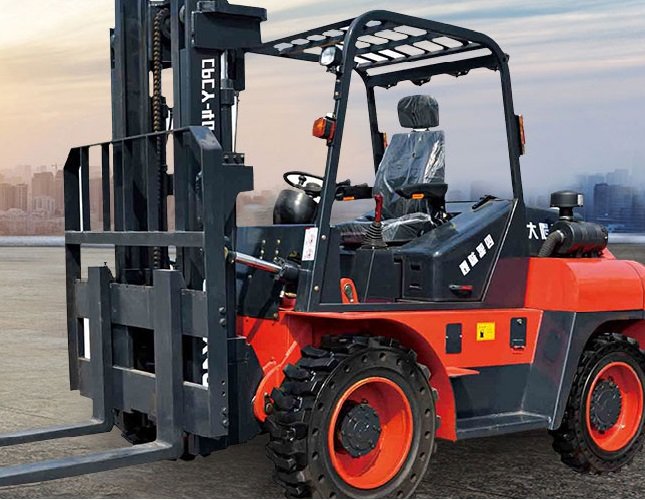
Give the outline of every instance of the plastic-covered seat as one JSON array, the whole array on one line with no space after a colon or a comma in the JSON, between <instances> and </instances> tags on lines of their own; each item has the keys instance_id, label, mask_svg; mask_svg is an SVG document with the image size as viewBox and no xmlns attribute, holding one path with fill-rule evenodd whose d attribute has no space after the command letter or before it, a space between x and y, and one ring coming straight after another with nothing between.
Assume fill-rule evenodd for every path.
<instances>
[{"instance_id":1,"label":"plastic-covered seat","mask_svg":"<svg viewBox=\"0 0 645 500\"><path fill-rule=\"evenodd\" d=\"M401 99L398 108L401 127L414 129L408 133L393 135L377 173L373 194L380 194L384 197L383 214L383 237L387 243L405 243L436 227L436 209L429 199L417 200L407 199L396 192L407 186L421 184L443 184L445 179L445 136L443 131L429 129L439 126L439 110L437 101L431 96L414 96ZM343 243L352 245L360 244L363 235L371 223L372 216L364 216L355 221L338 225Z\"/></svg>"}]
</instances>

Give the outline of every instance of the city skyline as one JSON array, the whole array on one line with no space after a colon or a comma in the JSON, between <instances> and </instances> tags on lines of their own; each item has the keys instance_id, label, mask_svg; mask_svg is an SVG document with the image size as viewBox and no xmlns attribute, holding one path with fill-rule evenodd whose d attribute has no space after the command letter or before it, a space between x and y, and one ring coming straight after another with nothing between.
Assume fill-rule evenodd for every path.
<instances>
[{"instance_id":1,"label":"city skyline","mask_svg":"<svg viewBox=\"0 0 645 500\"><path fill-rule=\"evenodd\" d=\"M0 174L0 236L61 235L64 230L64 207L63 170L56 164L34 167L24 164L14 168L8 176ZM609 172L579 175L574 184L560 188L574 189L584 195L585 203L583 208L576 210L584 220L604 225L613 233L645 233L645 186L634 181L640 174L627 169L616 169ZM277 185L272 188L241 194L238 200L238 223L242 226L270 225L272 221L273 205L282 187ZM505 197L489 183L477 181L467 186L451 187L447 197L448 201L475 201L490 194ZM94 228L101 227L103 216L103 194L101 177L90 176L90 217ZM351 220L371 209L370 202L336 203L333 218L335 223ZM551 189L525 195L525 201L528 206L538 208L549 208ZM169 200L169 224L173 226L174 201L171 196ZM89 171L98 171L94 166Z\"/></svg>"}]
</instances>

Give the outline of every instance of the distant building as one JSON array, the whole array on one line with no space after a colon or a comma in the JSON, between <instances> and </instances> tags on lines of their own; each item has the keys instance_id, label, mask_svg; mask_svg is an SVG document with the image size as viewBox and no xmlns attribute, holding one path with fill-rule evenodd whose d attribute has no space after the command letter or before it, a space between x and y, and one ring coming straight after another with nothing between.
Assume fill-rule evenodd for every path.
<instances>
[{"instance_id":1,"label":"distant building","mask_svg":"<svg viewBox=\"0 0 645 500\"><path fill-rule=\"evenodd\" d=\"M631 221L632 215L633 195L633 191L632 187L625 185L609 185L609 214L611 218L615 223L627 226Z\"/></svg>"},{"instance_id":2,"label":"distant building","mask_svg":"<svg viewBox=\"0 0 645 500\"><path fill-rule=\"evenodd\" d=\"M20 184L15 187L15 201L14 208L27 212L29 208L29 186L26 184Z\"/></svg>"},{"instance_id":3,"label":"distant building","mask_svg":"<svg viewBox=\"0 0 645 500\"><path fill-rule=\"evenodd\" d=\"M28 212L28 186L25 184L20 184L16 186L4 183L0 185L0 211L5 212L12 210L19 210L24 212Z\"/></svg>"},{"instance_id":4,"label":"distant building","mask_svg":"<svg viewBox=\"0 0 645 500\"><path fill-rule=\"evenodd\" d=\"M626 169L618 169L613 172L608 173L606 177L606 181L608 185L623 186L627 186L631 184L631 178L630 171Z\"/></svg>"},{"instance_id":5,"label":"distant building","mask_svg":"<svg viewBox=\"0 0 645 500\"><path fill-rule=\"evenodd\" d=\"M594 186L594 220L598 221L602 221L608 219L609 215L609 185L606 183L601 183Z\"/></svg>"},{"instance_id":6,"label":"distant building","mask_svg":"<svg viewBox=\"0 0 645 500\"><path fill-rule=\"evenodd\" d=\"M32 198L32 208L33 212L34 212L50 216L54 214L56 209L56 204L54 198L50 196L37 196Z\"/></svg>"},{"instance_id":7,"label":"distant building","mask_svg":"<svg viewBox=\"0 0 645 500\"><path fill-rule=\"evenodd\" d=\"M3 182L0 186L0 211L5 212L13 208L15 208L16 188L12 185Z\"/></svg>"},{"instance_id":8,"label":"distant building","mask_svg":"<svg viewBox=\"0 0 645 500\"><path fill-rule=\"evenodd\" d=\"M53 199L55 204L55 183L54 174L51 172L38 172L32 178L32 198L49 197Z\"/></svg>"},{"instance_id":9,"label":"distant building","mask_svg":"<svg viewBox=\"0 0 645 500\"><path fill-rule=\"evenodd\" d=\"M61 215L64 214L64 170L58 170L55 175L54 182L54 197L56 205L56 212Z\"/></svg>"},{"instance_id":10,"label":"distant building","mask_svg":"<svg viewBox=\"0 0 645 500\"><path fill-rule=\"evenodd\" d=\"M630 226L633 232L645 232L645 191L641 191L634 195L632 203L632 217Z\"/></svg>"},{"instance_id":11,"label":"distant building","mask_svg":"<svg viewBox=\"0 0 645 500\"><path fill-rule=\"evenodd\" d=\"M592 220L605 225L623 230L633 226L635 216L638 212L635 209L635 204L634 199L638 192L630 186L602 183L596 185L594 189L594 216Z\"/></svg>"},{"instance_id":12,"label":"distant building","mask_svg":"<svg viewBox=\"0 0 645 500\"><path fill-rule=\"evenodd\" d=\"M585 204L583 208L580 212L583 217L588 220L592 220L595 215L595 196L594 194L595 186L606 182L606 176L602 175L582 175L577 177L578 181L577 190L584 195Z\"/></svg>"},{"instance_id":13,"label":"distant building","mask_svg":"<svg viewBox=\"0 0 645 500\"><path fill-rule=\"evenodd\" d=\"M102 222L103 218L103 203L102 180L101 178L94 178L90 180L90 211L92 219L97 221Z\"/></svg>"}]
</instances>

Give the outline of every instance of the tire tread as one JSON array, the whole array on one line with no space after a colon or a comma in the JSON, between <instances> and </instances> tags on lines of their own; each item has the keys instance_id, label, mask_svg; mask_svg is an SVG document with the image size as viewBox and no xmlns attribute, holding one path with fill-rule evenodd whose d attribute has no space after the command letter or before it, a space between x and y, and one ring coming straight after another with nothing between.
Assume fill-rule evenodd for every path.
<instances>
[{"instance_id":1,"label":"tire tread","mask_svg":"<svg viewBox=\"0 0 645 500\"><path fill-rule=\"evenodd\" d=\"M604 333L590 340L582 355L574 380L561 427L552 432L554 450L561 455L561 461L577 472L584 474L592 474L599 475L618 472L633 459L636 454L642 451L645 440L645 431L641 434L625 456L620 456L613 460L607 460L596 455L586 442L582 428L585 417L579 409L583 407L584 387L586 377L601 359L609 354L616 352L625 352L629 354L638 362L645 373L645 353L639 349L639 345L636 340L617 333Z\"/></svg>"}]
</instances>

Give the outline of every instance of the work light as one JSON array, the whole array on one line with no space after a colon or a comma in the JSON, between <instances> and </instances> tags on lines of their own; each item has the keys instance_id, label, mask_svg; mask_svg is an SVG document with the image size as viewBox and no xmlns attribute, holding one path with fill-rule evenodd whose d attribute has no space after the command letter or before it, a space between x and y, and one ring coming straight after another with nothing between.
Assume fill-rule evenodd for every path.
<instances>
[{"instance_id":1,"label":"work light","mask_svg":"<svg viewBox=\"0 0 645 500\"><path fill-rule=\"evenodd\" d=\"M329 68L336 67L340 65L342 61L342 50L337 47L333 46L327 48L322 52L320 60L320 64L324 66Z\"/></svg>"}]
</instances>

